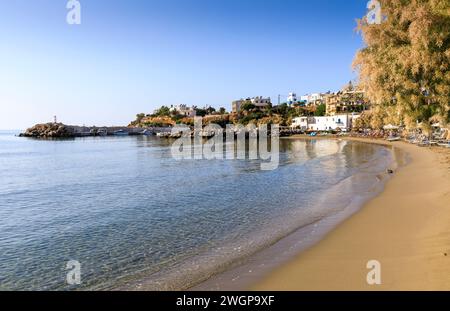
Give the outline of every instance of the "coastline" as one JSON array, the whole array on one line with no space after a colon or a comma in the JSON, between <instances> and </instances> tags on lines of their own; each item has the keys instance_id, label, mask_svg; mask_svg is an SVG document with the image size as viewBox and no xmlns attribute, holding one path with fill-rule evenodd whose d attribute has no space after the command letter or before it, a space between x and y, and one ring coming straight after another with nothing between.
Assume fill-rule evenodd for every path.
<instances>
[{"instance_id":1,"label":"coastline","mask_svg":"<svg viewBox=\"0 0 450 311\"><path fill-rule=\"evenodd\" d=\"M370 175L374 183L370 185L365 183L367 173L360 172L342 181L327 190L315 204L329 206L334 204L336 211L320 218L291 232L280 239L246 258L242 259L240 263L236 264L190 288L190 290L195 291L226 290L224 291L246 290L282 266L288 263L299 254L317 244L328 234L344 221L362 209L364 205L382 192L386 183L393 175L387 173L387 169L395 170L407 164L407 154L387 143L380 141L376 144L388 152L389 156L384 155L385 159L381 157L383 169L376 169L377 173L371 169ZM286 140L316 140L315 138L302 136L282 138ZM325 140L343 140L337 137L319 137ZM373 144L367 141L359 141L359 143ZM375 162L371 166L375 167Z\"/></svg>"},{"instance_id":2,"label":"coastline","mask_svg":"<svg viewBox=\"0 0 450 311\"><path fill-rule=\"evenodd\" d=\"M253 290L440 290L450 289L450 220L450 173L449 152L445 150L436 151L401 142L391 143L377 140L353 138L342 138L357 141L394 146L407 153L410 160L408 164L395 172L394 176L386 184L383 192L368 202L356 213L344 221L315 245L299 254L292 260L276 269L250 287ZM367 284L366 277L369 270L366 266L369 260L378 260L381 265L381 285L371 286Z\"/></svg>"}]
</instances>

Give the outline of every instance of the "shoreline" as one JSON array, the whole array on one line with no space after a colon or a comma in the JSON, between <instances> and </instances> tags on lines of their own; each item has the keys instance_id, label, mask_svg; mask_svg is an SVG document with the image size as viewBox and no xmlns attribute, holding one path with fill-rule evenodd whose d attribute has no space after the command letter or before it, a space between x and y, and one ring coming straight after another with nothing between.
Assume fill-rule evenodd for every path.
<instances>
[{"instance_id":1,"label":"shoreline","mask_svg":"<svg viewBox=\"0 0 450 311\"><path fill-rule=\"evenodd\" d=\"M113 288L115 290L188 290L192 291L229 290L243 290L276 268L290 260L300 251L316 243L339 223L361 208L364 202L379 194L386 181L390 177L385 170L397 162L392 149L381 147L374 148L374 158L378 163L376 167L356 172L332 185L323 196L310 206L310 210L314 210L313 205L323 206L312 221L302 220L303 224L293 226L286 223L286 219L277 223L276 236L259 244L258 240L266 235L265 230L256 233L250 240L249 248L243 246L244 244L228 244L220 246L220 252L225 252L220 256L216 251L200 253L187 262L183 262L175 268L159 273L151 275L144 274ZM227 250L234 254L232 259L217 265L216 260L209 260L214 257L228 257ZM194 278L190 280L188 276L182 274L188 271L195 273ZM361 187L361 192L355 191L352 185ZM346 142L335 142L337 146L345 146ZM277 258L277 254L282 254L281 258ZM196 271L200 266L202 271ZM184 278L180 284L180 277ZM238 248L240 253L235 253Z\"/></svg>"},{"instance_id":2,"label":"shoreline","mask_svg":"<svg viewBox=\"0 0 450 311\"><path fill-rule=\"evenodd\" d=\"M407 161L406 154L389 144L381 142L375 145L385 148L390 154L390 160L384 165L385 169L372 176L379 181L365 189L357 191L352 187L358 185L358 177L362 172L352 176L329 189L330 193L323 196L322 203L316 203L324 205L337 204L338 211L297 229L273 243L253 254L237 265L234 265L202 282L190 288L191 291L200 291L223 290L227 291L246 290L266 277L273 271L288 263L299 254L319 243L328 234L333 231L336 227L354 214L360 211L366 203L379 195L383 190L386 183L393 176L387 173L387 169L397 169L404 166ZM305 138L315 140L310 137L299 136L285 139L296 139L305 140ZM341 198L349 198L345 205L340 205ZM324 140L336 140L330 137L323 137ZM371 143L366 141L359 141L359 143ZM338 198L333 194L341 193ZM370 175L375 174L371 171Z\"/></svg>"},{"instance_id":3,"label":"shoreline","mask_svg":"<svg viewBox=\"0 0 450 311\"><path fill-rule=\"evenodd\" d=\"M397 147L409 156L408 164L395 172L394 176L386 183L384 189L380 194L363 205L361 209L338 225L318 243L298 254L290 261L274 270L251 286L251 290L283 290L287 291L302 290L450 290L450 204L450 153L446 150L432 150L401 142L390 143L385 141L361 138L342 138L324 137L324 139L341 139L365 142ZM368 286L366 279L369 270L365 267L370 260L380 261L382 285Z\"/></svg>"}]
</instances>

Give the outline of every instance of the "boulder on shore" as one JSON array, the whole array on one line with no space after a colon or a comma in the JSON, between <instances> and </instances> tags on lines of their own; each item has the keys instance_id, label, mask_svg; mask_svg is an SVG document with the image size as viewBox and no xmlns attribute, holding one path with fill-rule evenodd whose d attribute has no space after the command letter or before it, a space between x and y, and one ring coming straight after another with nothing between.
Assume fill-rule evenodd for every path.
<instances>
[{"instance_id":1,"label":"boulder on shore","mask_svg":"<svg viewBox=\"0 0 450 311\"><path fill-rule=\"evenodd\" d=\"M25 133L20 134L21 137L46 138L70 138L74 137L74 130L65 125L61 123L48 123L46 124L38 124L28 129L27 129Z\"/></svg>"}]
</instances>

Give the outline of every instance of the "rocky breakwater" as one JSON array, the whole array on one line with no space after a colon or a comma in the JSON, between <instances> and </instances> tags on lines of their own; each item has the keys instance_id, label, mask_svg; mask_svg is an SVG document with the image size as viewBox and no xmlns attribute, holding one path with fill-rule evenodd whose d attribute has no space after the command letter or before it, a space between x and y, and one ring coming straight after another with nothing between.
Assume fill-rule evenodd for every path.
<instances>
[{"instance_id":1,"label":"rocky breakwater","mask_svg":"<svg viewBox=\"0 0 450 311\"><path fill-rule=\"evenodd\" d=\"M73 128L67 126L61 123L48 123L46 124L38 124L26 130L25 133L20 134L21 137L46 138L70 138L75 137L75 134Z\"/></svg>"}]
</instances>

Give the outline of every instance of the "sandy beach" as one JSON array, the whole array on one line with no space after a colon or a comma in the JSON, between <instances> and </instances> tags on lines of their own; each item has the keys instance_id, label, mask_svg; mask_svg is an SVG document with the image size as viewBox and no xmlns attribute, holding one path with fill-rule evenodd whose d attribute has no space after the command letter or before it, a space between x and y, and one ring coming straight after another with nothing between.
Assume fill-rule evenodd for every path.
<instances>
[{"instance_id":1,"label":"sandy beach","mask_svg":"<svg viewBox=\"0 0 450 311\"><path fill-rule=\"evenodd\" d=\"M277 269L251 288L255 290L417 290L450 290L450 151L442 148L422 148L402 142L397 142L393 145L408 153L411 162L394 173L394 177L388 182L383 193L370 201L357 213L345 221L316 245L303 252L291 261ZM381 285L368 285L366 278L369 271L366 267L369 260L378 260L381 265ZM386 141L370 141L369 142L386 144Z\"/></svg>"}]
</instances>

